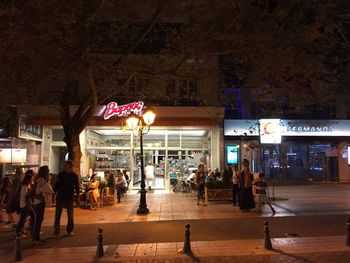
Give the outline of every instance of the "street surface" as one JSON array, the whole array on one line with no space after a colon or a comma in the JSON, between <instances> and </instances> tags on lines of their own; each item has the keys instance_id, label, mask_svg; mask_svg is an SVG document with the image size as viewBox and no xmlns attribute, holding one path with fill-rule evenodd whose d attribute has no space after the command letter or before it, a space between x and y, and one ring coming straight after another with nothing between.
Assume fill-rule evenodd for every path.
<instances>
[{"instance_id":1,"label":"street surface","mask_svg":"<svg viewBox=\"0 0 350 263\"><path fill-rule=\"evenodd\" d=\"M23 239L23 246L24 256L27 252L27 262L32 262L28 253L43 251L48 255L57 253L60 249L74 249L93 252L90 256L92 260L96 247L97 230L100 226L104 231L104 245L111 247L111 256L120 247L129 245L177 242L181 245L184 239L185 223L191 224L191 241L206 241L227 242L231 240L246 240L248 244L264 240L263 223L266 219L270 224L271 238L281 238L286 241L292 238L305 245L321 240L320 247L334 247L333 241L327 237L337 237L337 247L331 251L327 249L319 251L297 251L297 257L281 253L264 255L214 255L202 255L201 262L243 262L307 262L350 262L350 255L345 246L345 238L346 234L345 221L350 214L350 184L323 184L321 185L276 187L275 192L276 201L274 203L277 213L273 218L268 208L264 209L262 214L252 211L248 213L240 212L238 208L227 202L209 203L208 207L196 206L194 194L148 194L148 202L151 213L146 216L139 216L135 214L137 207L138 195L129 195L121 204L101 208L96 211L92 211L79 208L75 208L75 237L69 237L62 236L58 239L52 238L52 228L54 209L48 209L42 229L45 241L44 245L32 247L29 239ZM14 244L14 234L9 229L7 225L0 225L0 257L8 258L13 254ZM193 262L187 257L178 259L174 255L171 260L162 262ZM158 262L167 255L153 255L154 258L147 257L148 262ZM137 262L138 258L134 254L132 258L125 258L126 262ZM123 257L117 258L111 257L119 262L123 262ZM66 219L63 215L61 222L66 224ZM56 262L63 262L62 258L58 257ZM334 261L326 260L333 257ZM145 256L139 260L146 260ZM64 226L61 232L64 234Z\"/></svg>"}]
</instances>

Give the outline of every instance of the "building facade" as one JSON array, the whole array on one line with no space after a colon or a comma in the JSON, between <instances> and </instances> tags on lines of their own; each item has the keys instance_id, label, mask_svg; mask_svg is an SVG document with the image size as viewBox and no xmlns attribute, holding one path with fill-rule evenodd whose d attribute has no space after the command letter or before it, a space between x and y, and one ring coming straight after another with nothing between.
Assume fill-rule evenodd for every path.
<instances>
[{"instance_id":1,"label":"building facade","mask_svg":"<svg viewBox=\"0 0 350 263\"><path fill-rule=\"evenodd\" d=\"M179 173L187 173L195 170L200 163L205 164L208 169L223 168L223 135L222 130L223 108L213 107L153 107L157 115L155 123L144 137L143 143L144 149L145 163L152 163L155 168L155 188L161 189L168 188L169 184L168 176L169 172L175 170ZM119 169L124 170L130 175L132 185L137 188L141 179L140 152L140 139L137 132L126 130L122 126L123 118L115 117L104 120L103 116L104 108L102 106L90 120L80 136L82 156L81 163L81 176L88 176L94 171L102 178L109 172L114 172ZM43 125L43 135L41 147L40 165L48 165L52 173L58 173L62 168L63 161L68 158L66 146L63 141L64 133L57 114L53 112L47 115L48 111L42 114L38 111L28 118L28 122L32 125Z\"/></svg>"},{"instance_id":2,"label":"building facade","mask_svg":"<svg viewBox=\"0 0 350 263\"><path fill-rule=\"evenodd\" d=\"M225 162L231 164L238 163L245 158L251 161L253 171L258 172L264 172L267 178L279 181L294 181L323 182L331 181L350 182L349 156L348 151L350 143L350 120L294 120L267 119L263 120L225 120L224 125L225 147Z\"/></svg>"}]
</instances>

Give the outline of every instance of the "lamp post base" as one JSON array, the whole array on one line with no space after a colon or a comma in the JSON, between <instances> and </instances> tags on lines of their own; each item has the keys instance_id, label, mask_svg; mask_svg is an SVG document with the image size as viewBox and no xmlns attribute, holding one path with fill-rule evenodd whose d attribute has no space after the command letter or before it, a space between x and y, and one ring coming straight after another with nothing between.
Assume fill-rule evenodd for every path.
<instances>
[{"instance_id":1,"label":"lamp post base","mask_svg":"<svg viewBox=\"0 0 350 263\"><path fill-rule=\"evenodd\" d=\"M137 211L137 214L141 214L146 215L144 214L149 214L149 209L146 207L142 207L140 206Z\"/></svg>"},{"instance_id":2,"label":"lamp post base","mask_svg":"<svg viewBox=\"0 0 350 263\"><path fill-rule=\"evenodd\" d=\"M149 209L147 208L146 197L146 192L148 192L144 189L141 189L140 192L140 203L139 207L137 211L137 214L147 214L149 213Z\"/></svg>"}]
</instances>

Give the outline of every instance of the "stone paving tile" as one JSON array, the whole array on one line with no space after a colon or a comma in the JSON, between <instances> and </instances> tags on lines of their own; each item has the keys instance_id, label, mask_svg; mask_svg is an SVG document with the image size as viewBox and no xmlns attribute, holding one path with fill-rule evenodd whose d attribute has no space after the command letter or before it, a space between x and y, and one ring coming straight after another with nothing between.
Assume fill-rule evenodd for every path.
<instances>
[{"instance_id":1,"label":"stone paving tile","mask_svg":"<svg viewBox=\"0 0 350 263\"><path fill-rule=\"evenodd\" d=\"M193 245L204 244L210 246L202 253L193 246L194 256L192 258L184 254L177 254L177 248L182 247L182 243L142 244L124 245L120 245L115 249L121 253L117 255L109 252L109 246L105 246L106 256L99 259L95 259L95 253L96 247L84 247L57 249L37 249L24 251L24 262L114 262L144 262L148 263L165 262L194 262L197 257L201 263L212 262L218 263L225 262L245 262L249 263L262 262L295 262L336 263L346 263L350 262L350 248L344 246L339 246L337 251L328 251L327 237L324 237L323 252L306 251L309 249L301 249L296 253L287 250L279 251L269 251L262 248L262 247L248 251L230 251L225 250L221 247L213 248L211 244L223 244L227 241L201 242L194 242ZM1 262L13 262L13 258L8 257L1 257ZM229 241L226 244L238 244L241 240ZM134 249L140 251L140 253L133 253ZM342 237L338 237L338 244L342 239ZM334 237L329 237L328 240L334 240ZM157 257L154 251L158 251ZM116 247L110 246L112 250ZM319 246L316 243L314 247Z\"/></svg>"}]
</instances>

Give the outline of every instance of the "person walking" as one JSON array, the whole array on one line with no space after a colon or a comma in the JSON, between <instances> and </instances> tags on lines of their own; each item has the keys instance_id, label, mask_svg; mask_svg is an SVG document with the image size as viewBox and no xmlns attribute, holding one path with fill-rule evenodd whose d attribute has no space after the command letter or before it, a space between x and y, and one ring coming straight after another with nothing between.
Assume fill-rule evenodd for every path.
<instances>
[{"instance_id":1,"label":"person walking","mask_svg":"<svg viewBox=\"0 0 350 263\"><path fill-rule=\"evenodd\" d=\"M12 223L13 229L14 230L16 229L16 225L14 219L14 215L15 213L19 215L21 211L20 206L20 196L22 183L24 176L23 169L19 168L16 168L15 175L12 179L11 182L11 189L9 190L11 193L11 199L10 197L9 203L6 208L6 211Z\"/></svg>"},{"instance_id":2,"label":"person walking","mask_svg":"<svg viewBox=\"0 0 350 263\"><path fill-rule=\"evenodd\" d=\"M197 197L197 205L203 204L201 205L206 206L205 197L205 181L206 177L204 165L202 164L201 163L198 167L198 170L196 176Z\"/></svg>"},{"instance_id":3,"label":"person walking","mask_svg":"<svg viewBox=\"0 0 350 263\"><path fill-rule=\"evenodd\" d=\"M154 167L152 163L153 162L148 162L147 166L145 168L145 175L147 180L147 184L150 191L152 186L153 186L154 174Z\"/></svg>"},{"instance_id":4,"label":"person walking","mask_svg":"<svg viewBox=\"0 0 350 263\"><path fill-rule=\"evenodd\" d=\"M232 176L232 192L233 202L233 206L239 205L239 198L240 200L239 189L240 189L239 186L240 181L239 174L238 166L237 165L233 165L232 168L233 175Z\"/></svg>"},{"instance_id":5,"label":"person walking","mask_svg":"<svg viewBox=\"0 0 350 263\"><path fill-rule=\"evenodd\" d=\"M74 226L73 211L73 204L74 192L79 195L79 189L80 191L78 175L73 172L73 162L69 160L64 162L64 171L58 174L57 181L54 188L57 196L56 199L56 205L54 225L54 236L57 238L60 234L60 224L61 216L63 208L66 208L67 212L68 221L66 229L67 236L74 236L73 230Z\"/></svg>"},{"instance_id":6,"label":"person walking","mask_svg":"<svg viewBox=\"0 0 350 263\"><path fill-rule=\"evenodd\" d=\"M249 164L250 164L248 160L244 158L243 163L243 169L240 174L240 210L244 212L248 212L250 209L255 208L255 204L254 200L252 187L253 183L253 176L250 171Z\"/></svg>"},{"instance_id":7,"label":"person walking","mask_svg":"<svg viewBox=\"0 0 350 263\"><path fill-rule=\"evenodd\" d=\"M39 243L43 243L44 242L40 237L41 226L44 218L45 207L50 207L51 205L52 196L54 192L49 182L49 171L48 166L39 167L38 176L35 188L34 205L34 209L36 216L34 237L33 240Z\"/></svg>"},{"instance_id":8,"label":"person walking","mask_svg":"<svg viewBox=\"0 0 350 263\"><path fill-rule=\"evenodd\" d=\"M13 196L12 189L12 185L10 180L9 177L5 177L1 179L0 198L0 207L4 207L5 208L8 220L4 222L6 223L4 224L12 224L12 227L15 228L16 226L15 221L13 216L13 212L16 211L12 209L11 204Z\"/></svg>"},{"instance_id":9,"label":"person walking","mask_svg":"<svg viewBox=\"0 0 350 263\"><path fill-rule=\"evenodd\" d=\"M30 219L31 231L32 240L34 243L35 224L35 220L36 216L33 207L33 192L31 188L32 187L33 177L34 173L33 170L28 170L25 174L22 184L20 192L20 218L16 228L16 235L18 236L22 236L25 223L26 220L29 215Z\"/></svg>"}]
</instances>

